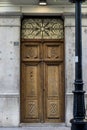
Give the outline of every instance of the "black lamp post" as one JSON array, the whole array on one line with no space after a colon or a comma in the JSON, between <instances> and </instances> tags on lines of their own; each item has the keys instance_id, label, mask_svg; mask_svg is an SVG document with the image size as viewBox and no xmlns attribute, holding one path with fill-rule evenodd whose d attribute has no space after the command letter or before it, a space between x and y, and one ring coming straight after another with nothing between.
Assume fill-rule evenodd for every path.
<instances>
[{"instance_id":1,"label":"black lamp post","mask_svg":"<svg viewBox=\"0 0 87 130\"><path fill-rule=\"evenodd\" d=\"M81 25L82 27L81 22L82 18L81 13L81 3L86 1L84 0L69 0L70 2L75 3L75 81L74 86L75 84L75 90L73 91L74 95L74 99L73 112L73 119L69 122L71 122L71 130L87 130L87 123L85 119L85 108L84 95L85 91L83 91L83 86L82 71L82 32Z\"/></svg>"}]
</instances>

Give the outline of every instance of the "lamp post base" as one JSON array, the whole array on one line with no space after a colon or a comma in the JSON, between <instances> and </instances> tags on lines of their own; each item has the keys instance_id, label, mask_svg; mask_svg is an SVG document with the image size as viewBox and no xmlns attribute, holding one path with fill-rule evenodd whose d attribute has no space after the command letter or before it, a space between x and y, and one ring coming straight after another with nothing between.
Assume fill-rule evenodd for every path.
<instances>
[{"instance_id":1,"label":"lamp post base","mask_svg":"<svg viewBox=\"0 0 87 130\"><path fill-rule=\"evenodd\" d=\"M87 130L87 121L85 120L78 121L73 119L70 121L72 125L71 126L71 130Z\"/></svg>"}]
</instances>

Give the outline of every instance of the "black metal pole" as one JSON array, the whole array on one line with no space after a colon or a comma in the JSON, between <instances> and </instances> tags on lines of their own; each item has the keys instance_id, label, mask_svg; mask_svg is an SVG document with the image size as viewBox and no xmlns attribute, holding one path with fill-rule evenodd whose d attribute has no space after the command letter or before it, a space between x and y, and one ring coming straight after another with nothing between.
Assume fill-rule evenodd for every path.
<instances>
[{"instance_id":1,"label":"black metal pole","mask_svg":"<svg viewBox=\"0 0 87 130\"><path fill-rule=\"evenodd\" d=\"M83 86L82 73L82 36L81 21L81 3L83 2L76 0L75 7L75 27L76 25L75 30L75 91L73 91L74 95L74 101L75 99L74 104L74 112L73 110L74 117L77 121L78 118L80 120L81 118L81 120L85 118L85 111L84 96Z\"/></svg>"},{"instance_id":2,"label":"black metal pole","mask_svg":"<svg viewBox=\"0 0 87 130\"><path fill-rule=\"evenodd\" d=\"M82 19L81 10L81 3L86 0L69 0L74 3L75 3L75 81L74 86L75 84L75 90L73 91L74 95L73 111L73 119L69 122L71 122L71 130L87 130L87 122L85 120L85 108L84 95L85 91L83 91L83 86L82 71L82 29L81 25L82 27L81 23Z\"/></svg>"}]
</instances>

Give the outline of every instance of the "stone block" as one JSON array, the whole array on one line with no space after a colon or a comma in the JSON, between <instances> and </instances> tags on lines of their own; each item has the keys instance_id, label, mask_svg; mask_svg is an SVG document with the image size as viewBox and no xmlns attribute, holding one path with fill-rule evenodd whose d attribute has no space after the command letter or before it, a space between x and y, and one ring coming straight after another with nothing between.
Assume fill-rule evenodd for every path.
<instances>
[{"instance_id":1,"label":"stone block","mask_svg":"<svg viewBox=\"0 0 87 130\"><path fill-rule=\"evenodd\" d=\"M5 127L10 126L8 127L14 126L18 126L19 124L19 119L20 121L19 116L20 111L19 113L19 107L20 101L19 103L19 98L13 98L15 97L6 98L8 97L4 98L0 97L0 126L4 126Z\"/></svg>"},{"instance_id":2,"label":"stone block","mask_svg":"<svg viewBox=\"0 0 87 130\"><path fill-rule=\"evenodd\" d=\"M73 88L75 77L75 28L73 27L66 27L65 30L65 76L66 90L67 93L71 93L74 88Z\"/></svg>"},{"instance_id":3,"label":"stone block","mask_svg":"<svg viewBox=\"0 0 87 130\"><path fill-rule=\"evenodd\" d=\"M7 17L0 17L0 26L20 26L20 18L10 17L11 18Z\"/></svg>"},{"instance_id":4,"label":"stone block","mask_svg":"<svg viewBox=\"0 0 87 130\"><path fill-rule=\"evenodd\" d=\"M0 27L0 94L7 93L19 93L20 81L20 28L18 27Z\"/></svg>"},{"instance_id":5,"label":"stone block","mask_svg":"<svg viewBox=\"0 0 87 130\"><path fill-rule=\"evenodd\" d=\"M65 115L66 124L67 126L71 126L70 120L73 118L73 94L67 94L66 97L66 117Z\"/></svg>"}]
</instances>

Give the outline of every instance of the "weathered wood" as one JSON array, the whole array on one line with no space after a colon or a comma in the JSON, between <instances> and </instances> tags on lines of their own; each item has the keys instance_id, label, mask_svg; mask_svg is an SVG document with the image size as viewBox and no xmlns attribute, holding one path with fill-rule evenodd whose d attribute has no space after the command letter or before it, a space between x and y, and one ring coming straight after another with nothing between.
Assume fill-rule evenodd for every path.
<instances>
[{"instance_id":1,"label":"weathered wood","mask_svg":"<svg viewBox=\"0 0 87 130\"><path fill-rule=\"evenodd\" d=\"M22 69L21 86L21 121L24 122L33 122L31 123L40 122L63 122L64 120L64 45L62 41L48 40L43 42L40 40L26 40L22 42L22 46L21 50L22 56L21 64L22 66L21 71Z\"/></svg>"}]
</instances>

